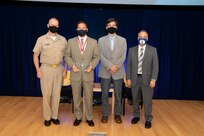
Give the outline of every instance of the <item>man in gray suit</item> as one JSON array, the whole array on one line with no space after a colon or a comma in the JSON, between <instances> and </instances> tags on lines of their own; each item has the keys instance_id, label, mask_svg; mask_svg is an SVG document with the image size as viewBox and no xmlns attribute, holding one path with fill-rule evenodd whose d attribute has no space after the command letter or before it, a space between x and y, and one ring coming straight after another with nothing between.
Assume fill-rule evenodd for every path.
<instances>
[{"instance_id":1,"label":"man in gray suit","mask_svg":"<svg viewBox=\"0 0 204 136\"><path fill-rule=\"evenodd\" d=\"M114 86L115 104L115 110L114 108L115 119L116 123L122 123L121 114L121 104L122 86L124 75L124 64L123 66L126 56L126 52L127 48L126 39L116 34L117 27L118 25L117 21L113 18L111 18L106 21L106 30L108 31L108 35L99 38L98 42L99 46L100 56L101 63L99 71L99 77L101 77L102 100L102 117L101 122L103 123L107 123L108 119L108 103L109 91L111 83L112 81Z\"/></svg>"},{"instance_id":2,"label":"man in gray suit","mask_svg":"<svg viewBox=\"0 0 204 136\"><path fill-rule=\"evenodd\" d=\"M82 109L81 98L81 90L83 86L83 94L85 102L85 106L86 122L87 122L89 126L94 126L93 118L92 113L93 113L92 109L93 93L94 71L94 69L98 63L99 59L99 51L97 43L97 41L87 36L88 29L87 24L83 21L77 22L77 26L76 30L78 34L78 36L70 39L68 41L68 47L65 55L65 59L68 65L71 69L70 77L72 89L74 104L74 113L76 117L76 119L73 124L74 126L78 126L80 124L82 117L82 113L83 113Z\"/></svg>"},{"instance_id":3,"label":"man in gray suit","mask_svg":"<svg viewBox=\"0 0 204 136\"><path fill-rule=\"evenodd\" d=\"M133 47L129 49L126 72L127 84L131 87L133 99L133 118L131 122L132 124L136 124L140 119L139 101L139 94L140 94L139 90L142 90L143 101L144 105L145 113L145 120L146 120L145 124L145 128L151 128L151 123L153 116L151 115L152 111L152 104L153 90L155 86L155 83L157 79L159 69L158 66L158 58L156 48L153 47L149 45L147 45L148 37L148 33L144 30L143 30L138 33L138 46Z\"/></svg>"}]
</instances>

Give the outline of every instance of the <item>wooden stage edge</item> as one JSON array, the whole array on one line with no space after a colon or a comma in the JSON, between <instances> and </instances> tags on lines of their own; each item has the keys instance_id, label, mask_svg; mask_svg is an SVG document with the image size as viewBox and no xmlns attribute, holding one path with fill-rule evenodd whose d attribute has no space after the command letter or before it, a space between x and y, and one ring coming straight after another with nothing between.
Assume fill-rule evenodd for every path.
<instances>
[{"instance_id":1,"label":"wooden stage edge","mask_svg":"<svg viewBox=\"0 0 204 136\"><path fill-rule=\"evenodd\" d=\"M59 119L62 123L60 125L56 125L52 124L48 128L43 125L44 121L42 111L42 97L28 97L6 96L0 96L0 136L88 136L88 132L102 132L107 134L107 136L204 136L204 101L177 100L161 100L153 99L153 115L152 128L148 129L144 129L144 112L142 108L141 115L141 119L137 124L133 125L131 124L132 114L132 107L126 102L125 116L122 116L123 123L119 124L115 123L113 115L111 113L111 97L109 103L109 116L108 123L104 124L100 122L101 118L101 106L94 106L94 112L93 119L95 123L95 127L89 127L85 120L84 116L82 122L78 127L73 126L73 122L75 118L72 112L72 104L64 103L60 103L59 112Z\"/></svg>"}]
</instances>

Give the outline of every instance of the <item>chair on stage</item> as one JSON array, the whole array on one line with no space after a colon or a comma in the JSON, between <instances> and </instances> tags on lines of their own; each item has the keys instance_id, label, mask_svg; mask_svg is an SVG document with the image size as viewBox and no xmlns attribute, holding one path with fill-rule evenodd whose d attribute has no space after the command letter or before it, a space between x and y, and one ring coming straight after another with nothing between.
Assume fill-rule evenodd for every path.
<instances>
[{"instance_id":1,"label":"chair on stage","mask_svg":"<svg viewBox=\"0 0 204 136\"><path fill-rule=\"evenodd\" d=\"M130 86L129 87L126 83L126 79L124 77L124 80L122 90L122 112L124 117L125 113L125 104L126 98L130 106L131 105L133 104L132 96L132 92ZM139 93L140 93L139 97L140 95L140 106L142 110L143 105L142 94L140 89Z\"/></svg>"},{"instance_id":2,"label":"chair on stage","mask_svg":"<svg viewBox=\"0 0 204 136\"><path fill-rule=\"evenodd\" d=\"M65 77L64 78L63 85L61 90L60 103L72 103L72 97L73 99L72 92L71 84L70 77L70 72L71 71L67 70L67 73Z\"/></svg>"}]
</instances>

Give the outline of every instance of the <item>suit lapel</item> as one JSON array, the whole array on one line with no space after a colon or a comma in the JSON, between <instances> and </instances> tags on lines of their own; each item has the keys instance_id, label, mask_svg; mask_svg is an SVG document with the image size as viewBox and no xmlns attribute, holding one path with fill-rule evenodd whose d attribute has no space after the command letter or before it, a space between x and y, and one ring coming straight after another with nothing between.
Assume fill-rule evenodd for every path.
<instances>
[{"instance_id":1,"label":"suit lapel","mask_svg":"<svg viewBox=\"0 0 204 136\"><path fill-rule=\"evenodd\" d=\"M138 45L137 45L134 52L135 52L136 58L136 65L138 62Z\"/></svg>"},{"instance_id":2,"label":"suit lapel","mask_svg":"<svg viewBox=\"0 0 204 136\"><path fill-rule=\"evenodd\" d=\"M113 51L113 53L117 52L118 48L119 48L118 45L119 47L118 42L118 37L119 36L115 35L115 39L113 49L112 53Z\"/></svg>"},{"instance_id":3,"label":"suit lapel","mask_svg":"<svg viewBox=\"0 0 204 136\"><path fill-rule=\"evenodd\" d=\"M90 44L90 39L87 35L87 41L85 50L82 56L85 56L87 53L89 49L90 51L90 46L91 42Z\"/></svg>"},{"instance_id":4,"label":"suit lapel","mask_svg":"<svg viewBox=\"0 0 204 136\"><path fill-rule=\"evenodd\" d=\"M149 47L150 46L146 45L146 48L144 53L143 62L144 63L146 59L147 55L149 51Z\"/></svg>"},{"instance_id":5,"label":"suit lapel","mask_svg":"<svg viewBox=\"0 0 204 136\"><path fill-rule=\"evenodd\" d=\"M111 49L110 42L108 34L105 38L106 38L106 40L105 44L110 51L111 52L112 52Z\"/></svg>"},{"instance_id":6,"label":"suit lapel","mask_svg":"<svg viewBox=\"0 0 204 136\"><path fill-rule=\"evenodd\" d=\"M82 57L79 46L78 41L78 37L76 37L73 42L75 42L72 44L74 44L76 52L78 53L76 54L80 54L79 57Z\"/></svg>"}]
</instances>

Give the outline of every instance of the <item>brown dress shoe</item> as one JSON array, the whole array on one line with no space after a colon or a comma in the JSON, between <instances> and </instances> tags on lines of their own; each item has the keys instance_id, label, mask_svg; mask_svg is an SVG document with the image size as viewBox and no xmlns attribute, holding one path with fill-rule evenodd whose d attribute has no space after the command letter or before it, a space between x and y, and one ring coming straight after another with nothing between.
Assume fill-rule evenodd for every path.
<instances>
[{"instance_id":1,"label":"brown dress shoe","mask_svg":"<svg viewBox=\"0 0 204 136\"><path fill-rule=\"evenodd\" d=\"M122 122L121 116L119 115L115 115L115 119L116 123L121 124Z\"/></svg>"},{"instance_id":2,"label":"brown dress shoe","mask_svg":"<svg viewBox=\"0 0 204 136\"><path fill-rule=\"evenodd\" d=\"M108 117L104 116L102 116L101 122L103 123L107 123L108 121Z\"/></svg>"}]
</instances>

